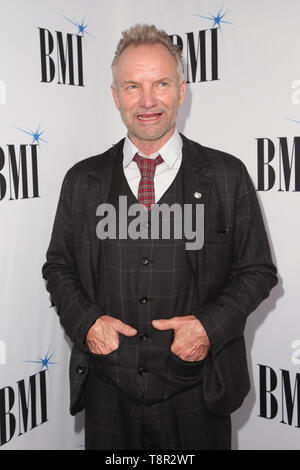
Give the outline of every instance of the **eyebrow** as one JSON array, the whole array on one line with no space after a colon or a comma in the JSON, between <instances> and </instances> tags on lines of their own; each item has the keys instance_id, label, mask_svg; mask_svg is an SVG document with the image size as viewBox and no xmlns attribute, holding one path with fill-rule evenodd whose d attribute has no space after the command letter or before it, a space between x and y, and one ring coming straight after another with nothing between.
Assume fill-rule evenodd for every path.
<instances>
[{"instance_id":1,"label":"eyebrow","mask_svg":"<svg viewBox=\"0 0 300 470\"><path fill-rule=\"evenodd\" d=\"M137 84L139 83L132 80L128 80L130 81L125 81L121 82L121 85L133 84Z\"/></svg>"},{"instance_id":2,"label":"eyebrow","mask_svg":"<svg viewBox=\"0 0 300 470\"><path fill-rule=\"evenodd\" d=\"M128 81L124 81L120 84L123 86L129 84L135 84L137 85L141 82L137 82L133 80L126 80ZM165 81L172 81L170 77L165 77L161 78L157 80L156 79L154 83L157 83Z\"/></svg>"}]
</instances>

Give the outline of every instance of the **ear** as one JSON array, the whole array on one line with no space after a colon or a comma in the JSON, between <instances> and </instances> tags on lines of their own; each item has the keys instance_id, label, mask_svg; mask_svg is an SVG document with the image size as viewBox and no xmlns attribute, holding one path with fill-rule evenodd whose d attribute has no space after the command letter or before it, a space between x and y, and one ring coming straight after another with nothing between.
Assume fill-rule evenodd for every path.
<instances>
[{"instance_id":1,"label":"ear","mask_svg":"<svg viewBox=\"0 0 300 470\"><path fill-rule=\"evenodd\" d=\"M184 79L180 86L179 93L179 105L181 106L184 100L185 91L186 87L186 82Z\"/></svg>"},{"instance_id":2,"label":"ear","mask_svg":"<svg viewBox=\"0 0 300 470\"><path fill-rule=\"evenodd\" d=\"M112 84L111 87L112 93L116 108L119 110L120 110L119 102L116 89L115 88Z\"/></svg>"}]
</instances>

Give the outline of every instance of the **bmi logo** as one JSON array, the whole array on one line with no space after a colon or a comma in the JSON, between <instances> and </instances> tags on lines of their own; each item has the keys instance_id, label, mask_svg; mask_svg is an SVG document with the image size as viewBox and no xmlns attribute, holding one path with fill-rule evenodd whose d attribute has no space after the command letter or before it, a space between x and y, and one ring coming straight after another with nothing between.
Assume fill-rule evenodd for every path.
<instances>
[{"instance_id":1,"label":"bmi logo","mask_svg":"<svg viewBox=\"0 0 300 470\"><path fill-rule=\"evenodd\" d=\"M0 147L0 202L6 198L10 200L27 199L40 197L39 190L38 159L38 150L40 146L40 142L47 142L41 137L45 131L40 131L40 124L35 130L16 128L24 134L31 136L32 140L30 144L10 144Z\"/></svg>"},{"instance_id":2,"label":"bmi logo","mask_svg":"<svg viewBox=\"0 0 300 470\"><path fill-rule=\"evenodd\" d=\"M79 86L84 87L83 48L83 40L86 33L90 36L87 30L88 25L85 22L85 18L79 23L65 17L77 30L75 34L58 31L52 32L45 28L38 28L39 32L41 68L41 82L46 83L50 83L55 80L57 84L64 85Z\"/></svg>"},{"instance_id":3,"label":"bmi logo","mask_svg":"<svg viewBox=\"0 0 300 470\"><path fill-rule=\"evenodd\" d=\"M194 14L193 16L204 19L209 22L211 27L206 29L200 30L196 32L187 32L184 36L177 34L173 34L169 36L173 43L177 44L184 52L186 63L186 83L205 82L219 80L219 68L218 64L219 52L218 38L219 32L222 28L223 23L231 24L223 19L228 12L222 12L222 7L215 15L204 16L206 15Z\"/></svg>"},{"instance_id":4,"label":"bmi logo","mask_svg":"<svg viewBox=\"0 0 300 470\"><path fill-rule=\"evenodd\" d=\"M47 374L49 364L56 364L50 360L54 356L48 353L44 356L35 361L23 361L34 363L41 365L39 372L28 377L18 380L15 384L6 386L0 389L0 446L2 446L15 437L19 437L22 435L48 421L47 390Z\"/></svg>"},{"instance_id":5,"label":"bmi logo","mask_svg":"<svg viewBox=\"0 0 300 470\"><path fill-rule=\"evenodd\" d=\"M183 51L185 48L186 58L186 83L204 82L208 81L219 80L218 69L218 28L213 28L208 31L204 30L198 31L198 33L190 32L186 33L185 37L175 34L169 36L172 40L172 42L178 45Z\"/></svg>"},{"instance_id":6,"label":"bmi logo","mask_svg":"<svg viewBox=\"0 0 300 470\"><path fill-rule=\"evenodd\" d=\"M277 137L276 139L263 137L257 139L257 187L258 191L267 191L271 190L284 191L300 191L300 136L298 135L292 139L285 137ZM300 81L296 80L291 83L293 91L291 97L291 102L295 105L300 105ZM300 121L295 119L288 119L296 125L300 125Z\"/></svg>"},{"instance_id":7,"label":"bmi logo","mask_svg":"<svg viewBox=\"0 0 300 470\"><path fill-rule=\"evenodd\" d=\"M300 136L295 136L292 142L286 137L278 137L276 142L269 138L257 138L257 191L268 191L274 189L278 191L300 191Z\"/></svg>"},{"instance_id":8,"label":"bmi logo","mask_svg":"<svg viewBox=\"0 0 300 470\"><path fill-rule=\"evenodd\" d=\"M291 374L289 370L281 369L277 371L268 365L258 364L259 370L259 417L271 420L276 418L280 420L280 423L300 428L300 373Z\"/></svg>"}]
</instances>

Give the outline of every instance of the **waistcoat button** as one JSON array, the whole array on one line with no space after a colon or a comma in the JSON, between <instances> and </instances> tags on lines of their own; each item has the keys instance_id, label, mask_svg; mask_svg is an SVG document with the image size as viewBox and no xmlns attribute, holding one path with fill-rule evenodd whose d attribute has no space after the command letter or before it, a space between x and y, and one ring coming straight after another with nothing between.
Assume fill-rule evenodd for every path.
<instances>
[{"instance_id":1,"label":"waistcoat button","mask_svg":"<svg viewBox=\"0 0 300 470\"><path fill-rule=\"evenodd\" d=\"M76 371L78 375L83 375L87 372L87 368L85 364L83 363L81 363L76 367Z\"/></svg>"},{"instance_id":2,"label":"waistcoat button","mask_svg":"<svg viewBox=\"0 0 300 470\"><path fill-rule=\"evenodd\" d=\"M149 299L147 297L143 297L139 299L140 303L143 305L145 305L148 301Z\"/></svg>"}]
</instances>

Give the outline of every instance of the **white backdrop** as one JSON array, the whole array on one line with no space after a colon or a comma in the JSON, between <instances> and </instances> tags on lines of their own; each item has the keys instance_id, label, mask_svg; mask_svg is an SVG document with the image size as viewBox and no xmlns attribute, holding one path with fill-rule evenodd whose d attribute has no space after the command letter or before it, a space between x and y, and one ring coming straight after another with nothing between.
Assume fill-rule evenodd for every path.
<instances>
[{"instance_id":1,"label":"white backdrop","mask_svg":"<svg viewBox=\"0 0 300 470\"><path fill-rule=\"evenodd\" d=\"M0 446L2 450L21 449L83 449L83 412L74 418L69 415L68 365L70 345L50 304L41 274L52 226L62 180L68 168L81 159L102 152L125 135L125 129L113 104L110 90L111 76L110 65L121 31L138 22L154 23L183 44L188 82L185 102L178 117L178 129L199 143L235 154L246 164L258 192L280 281L269 298L250 317L245 329L252 388L242 408L233 415L233 449L299 449L300 405L300 343L297 268L300 264L299 231L300 150L298 143L300 119L299 21L300 5L297 0L184 0L109 0L43 0L0 0L0 209L1 219L0 242ZM46 67L42 75L42 58ZM191 46L193 41L195 48L194 57ZM206 63L206 82L203 76ZM195 76L190 74L195 65Z\"/></svg>"}]
</instances>

